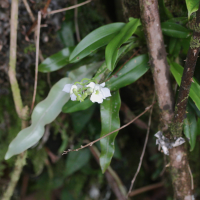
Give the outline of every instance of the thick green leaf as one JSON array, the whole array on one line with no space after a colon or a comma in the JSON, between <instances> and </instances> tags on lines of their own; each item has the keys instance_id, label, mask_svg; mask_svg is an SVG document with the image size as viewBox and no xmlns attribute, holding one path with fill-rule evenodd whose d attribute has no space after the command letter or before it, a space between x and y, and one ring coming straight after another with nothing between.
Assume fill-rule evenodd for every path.
<instances>
[{"instance_id":1,"label":"thick green leaf","mask_svg":"<svg viewBox=\"0 0 200 200\"><path fill-rule=\"evenodd\" d=\"M74 47L69 47L62 49L62 50L55 54L54 54L51 56L47 58L38 66L38 70L41 72L50 72L55 71L67 65L68 63L69 65L69 57L71 52L73 51Z\"/></svg>"},{"instance_id":2,"label":"thick green leaf","mask_svg":"<svg viewBox=\"0 0 200 200\"><path fill-rule=\"evenodd\" d=\"M123 46L120 48L118 53L117 58L116 64L117 64L119 60L131 50L136 47L140 45L139 41L137 40L135 40L128 44ZM97 73L96 73L94 78L99 82L101 80L105 80L109 77L112 72L110 72L110 69L109 71L106 65L106 62L104 62L98 70Z\"/></svg>"},{"instance_id":3,"label":"thick green leaf","mask_svg":"<svg viewBox=\"0 0 200 200\"><path fill-rule=\"evenodd\" d=\"M187 38L192 34L191 30L188 29L179 24L178 24L171 22L163 22L161 25L162 30L163 34L164 34L171 37L180 38Z\"/></svg>"},{"instance_id":4,"label":"thick green leaf","mask_svg":"<svg viewBox=\"0 0 200 200\"><path fill-rule=\"evenodd\" d=\"M57 32L58 36L62 43L65 47L75 46L75 43L73 31L73 24L70 22L63 22L61 26L61 29Z\"/></svg>"},{"instance_id":5,"label":"thick green leaf","mask_svg":"<svg viewBox=\"0 0 200 200\"><path fill-rule=\"evenodd\" d=\"M119 49L119 48L123 43L127 41L136 30L137 28L140 24L140 20L138 19L133 19L125 25L120 31L109 43L106 48L105 55L106 62L107 68L112 72L115 67L115 65L117 60Z\"/></svg>"},{"instance_id":6,"label":"thick green leaf","mask_svg":"<svg viewBox=\"0 0 200 200\"><path fill-rule=\"evenodd\" d=\"M197 123L197 136L200 135L200 118L198 118Z\"/></svg>"},{"instance_id":7,"label":"thick green leaf","mask_svg":"<svg viewBox=\"0 0 200 200\"><path fill-rule=\"evenodd\" d=\"M62 111L62 112L67 113L71 113L83 110L85 110L92 106L93 104L93 102L88 98L86 99L82 102L74 101L69 101L63 106Z\"/></svg>"},{"instance_id":8,"label":"thick green leaf","mask_svg":"<svg viewBox=\"0 0 200 200\"><path fill-rule=\"evenodd\" d=\"M158 1L159 5L159 11L161 19L162 20L167 19L165 18L169 19L173 18L173 16L170 11L169 11L165 5L165 4L164 0L160 0Z\"/></svg>"},{"instance_id":9,"label":"thick green leaf","mask_svg":"<svg viewBox=\"0 0 200 200\"><path fill-rule=\"evenodd\" d=\"M188 21L188 18L186 17L178 17L176 18L172 18L166 21L167 22L174 23L182 25L186 25Z\"/></svg>"},{"instance_id":10,"label":"thick green leaf","mask_svg":"<svg viewBox=\"0 0 200 200\"><path fill-rule=\"evenodd\" d=\"M197 122L196 118L195 113L191 106L188 103L187 108L187 117L188 118L184 119L184 132L185 136L189 139L190 147L190 151L193 151L194 147L195 147L197 134Z\"/></svg>"},{"instance_id":11,"label":"thick green leaf","mask_svg":"<svg viewBox=\"0 0 200 200\"><path fill-rule=\"evenodd\" d=\"M92 105L94 106L92 106L87 109L83 111L79 111L71 114L72 118L73 127L75 132L78 134L82 131L86 124L88 123L92 116L95 110L95 104Z\"/></svg>"},{"instance_id":12,"label":"thick green leaf","mask_svg":"<svg viewBox=\"0 0 200 200\"><path fill-rule=\"evenodd\" d=\"M63 90L65 84L70 84L76 81L80 81L84 78L91 78L98 66L97 64L96 66L92 67L88 67L84 66L80 68L69 73L69 78L64 78L57 82L51 89L46 99L41 102L34 108L33 113L31 118L32 124L28 127L20 131L14 140L10 143L9 148L5 156L5 159L8 159L14 155L18 154L24 151L37 143L43 135L44 133L44 126L47 124L51 123L58 115L61 111L63 106L69 99L69 94L62 91L62 88Z\"/></svg>"},{"instance_id":13,"label":"thick green leaf","mask_svg":"<svg viewBox=\"0 0 200 200\"><path fill-rule=\"evenodd\" d=\"M199 6L200 0L186 0L186 3L188 11L188 18L190 18L190 16L192 13L197 11Z\"/></svg>"},{"instance_id":14,"label":"thick green leaf","mask_svg":"<svg viewBox=\"0 0 200 200\"><path fill-rule=\"evenodd\" d=\"M181 49L181 44L180 39L171 37L170 39L169 46L169 51L170 57L175 59L179 54Z\"/></svg>"},{"instance_id":15,"label":"thick green leaf","mask_svg":"<svg viewBox=\"0 0 200 200\"><path fill-rule=\"evenodd\" d=\"M110 90L117 90L122 87L126 86L136 81L137 80L144 74L148 71L149 67L148 60L149 60L147 55L145 54L146 55L141 55L131 59L131 60L127 62L119 72L117 72L117 74L113 76L106 82L106 87L110 88ZM115 74L115 72L112 73Z\"/></svg>"},{"instance_id":16,"label":"thick green leaf","mask_svg":"<svg viewBox=\"0 0 200 200\"><path fill-rule=\"evenodd\" d=\"M68 176L74 173L79 170L86 164L87 164L90 158L90 153L89 149L85 148L87 149L84 149L70 153L69 154L67 157L65 172L65 175Z\"/></svg>"},{"instance_id":17,"label":"thick green leaf","mask_svg":"<svg viewBox=\"0 0 200 200\"><path fill-rule=\"evenodd\" d=\"M112 93L112 96L103 101L100 108L101 116L102 129L101 133L101 137L112 131L119 128L120 126L119 114L119 110L121 105L120 94L119 96L119 91L116 91ZM112 158L114 153L115 147L114 143L116 135L118 134L118 131L100 140L101 150L100 161L100 165L103 173L104 173L110 164Z\"/></svg>"},{"instance_id":18,"label":"thick green leaf","mask_svg":"<svg viewBox=\"0 0 200 200\"><path fill-rule=\"evenodd\" d=\"M10 143L9 148L6 154L5 159L9 159L12 156L20 153L24 151L32 146L38 142L43 135L44 133L44 126L47 124L51 123L58 115L61 111L62 107L69 99L69 94L66 93L62 91L63 88L65 84L71 83L70 79L68 78L63 78L53 86L51 90L46 99L39 103L35 108L32 115L31 122L32 120L32 125L20 131L14 140Z\"/></svg>"},{"instance_id":19,"label":"thick green leaf","mask_svg":"<svg viewBox=\"0 0 200 200\"><path fill-rule=\"evenodd\" d=\"M196 105L199 110L200 110L200 86L194 77L193 78L193 82L192 82L189 95ZM180 86L182 74L183 74L183 67L180 65L174 62L170 62L170 70L176 80L176 81L178 84Z\"/></svg>"},{"instance_id":20,"label":"thick green leaf","mask_svg":"<svg viewBox=\"0 0 200 200\"><path fill-rule=\"evenodd\" d=\"M116 33L120 31L125 24L123 23L113 23L101 27L93 31L84 38L76 47L70 56L70 62L74 62L83 58L90 54L97 49L107 44L116 34Z\"/></svg>"}]
</instances>

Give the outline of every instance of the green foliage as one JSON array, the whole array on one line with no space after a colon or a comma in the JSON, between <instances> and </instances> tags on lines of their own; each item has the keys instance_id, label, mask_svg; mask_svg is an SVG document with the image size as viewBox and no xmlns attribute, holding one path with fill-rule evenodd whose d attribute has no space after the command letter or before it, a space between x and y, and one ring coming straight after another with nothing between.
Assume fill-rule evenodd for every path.
<instances>
[{"instance_id":1,"label":"green foliage","mask_svg":"<svg viewBox=\"0 0 200 200\"><path fill-rule=\"evenodd\" d=\"M195 113L193 109L190 105L189 103L187 106L187 117L188 118L184 119L184 133L185 135L189 140L190 147L190 151L193 151L194 147L195 147L197 134L198 133L197 126L197 122Z\"/></svg>"},{"instance_id":2,"label":"green foliage","mask_svg":"<svg viewBox=\"0 0 200 200\"><path fill-rule=\"evenodd\" d=\"M171 37L180 38L187 38L193 33L190 30L179 24L177 24L173 22L165 22L161 23L161 26L163 34Z\"/></svg>"},{"instance_id":3,"label":"green foliage","mask_svg":"<svg viewBox=\"0 0 200 200\"><path fill-rule=\"evenodd\" d=\"M87 149L83 149L76 152L69 153L69 156L68 154L66 163L65 172L65 176L69 176L71 175L82 168L85 164L87 164L90 158L90 153L89 149L85 148Z\"/></svg>"},{"instance_id":4,"label":"green foliage","mask_svg":"<svg viewBox=\"0 0 200 200\"><path fill-rule=\"evenodd\" d=\"M50 72L58 70L64 66L67 66L65 65L69 64L69 57L71 52L73 51L74 47L67 47L63 49L57 53L47 58L38 66L38 70L41 72Z\"/></svg>"},{"instance_id":5,"label":"green foliage","mask_svg":"<svg viewBox=\"0 0 200 200\"><path fill-rule=\"evenodd\" d=\"M79 60L85 57L90 54L97 49L105 45L115 36L117 32L121 30L121 28L126 24L122 23L113 23L111 24L105 25L93 31L84 38L76 47L70 56L70 62L74 62Z\"/></svg>"},{"instance_id":6,"label":"green foliage","mask_svg":"<svg viewBox=\"0 0 200 200\"><path fill-rule=\"evenodd\" d=\"M75 131L77 134L80 133L87 123L88 123L92 116L94 112L95 108L95 104L92 105L92 106L83 111L79 111L71 114L72 118L73 127Z\"/></svg>"},{"instance_id":7,"label":"green foliage","mask_svg":"<svg viewBox=\"0 0 200 200\"><path fill-rule=\"evenodd\" d=\"M57 32L58 36L58 37L61 41L62 44L66 47L71 47L75 45L75 42L73 34L72 23L70 22L66 22L66 21L62 23L61 29Z\"/></svg>"},{"instance_id":8,"label":"green foliage","mask_svg":"<svg viewBox=\"0 0 200 200\"><path fill-rule=\"evenodd\" d=\"M149 60L147 55L141 55L134 58L133 58L124 65L123 68L118 71L118 69L116 69L117 73L115 72L113 72L114 76L111 75L111 78L106 82L107 86L108 87L112 90L117 90L122 87L126 86L136 81L137 80L148 71L149 67L148 60Z\"/></svg>"},{"instance_id":9,"label":"green foliage","mask_svg":"<svg viewBox=\"0 0 200 200\"><path fill-rule=\"evenodd\" d=\"M186 3L188 11L188 18L190 18L191 14L197 11L199 6L200 0L186 0Z\"/></svg>"},{"instance_id":10,"label":"green foliage","mask_svg":"<svg viewBox=\"0 0 200 200\"><path fill-rule=\"evenodd\" d=\"M105 100L104 101L101 105L100 112L101 110L101 118L102 126L101 137L112 131L113 131L119 128L120 126L119 114L119 110L121 105L121 100L119 95L119 91L116 91L112 93L112 96ZM100 164L103 173L104 173L110 164L112 158L114 153L115 147L114 143L115 141L115 137L117 136L118 132L117 130L116 132L100 140L101 147Z\"/></svg>"},{"instance_id":11,"label":"green foliage","mask_svg":"<svg viewBox=\"0 0 200 200\"><path fill-rule=\"evenodd\" d=\"M68 101L70 97L68 93L63 92L62 89L63 89L65 84L69 84L73 82L82 80L84 78L91 78L93 74L98 66L94 67L88 67L84 66L80 68L77 70L75 70L69 74L69 78L64 78L57 82L51 89L49 94L46 99L41 102L37 105L33 111L32 116L32 124L31 126L20 131L15 139L10 143L9 148L6 154L5 159L8 159L14 155L18 154L24 151L32 146L38 142L43 135L44 133L44 126L47 124L51 123L58 115L61 111L64 104Z\"/></svg>"},{"instance_id":12,"label":"green foliage","mask_svg":"<svg viewBox=\"0 0 200 200\"><path fill-rule=\"evenodd\" d=\"M82 102L74 101L69 101L63 106L62 111L62 112L67 113L71 113L79 111L85 110L92 106L93 105L92 101L88 98L86 99Z\"/></svg>"},{"instance_id":13,"label":"green foliage","mask_svg":"<svg viewBox=\"0 0 200 200\"><path fill-rule=\"evenodd\" d=\"M189 95L194 102L198 109L200 110L200 86L194 77L193 78L193 82L192 82ZM183 74L183 67L178 64L174 62L170 62L170 70L179 86L180 86L182 74Z\"/></svg>"},{"instance_id":14,"label":"green foliage","mask_svg":"<svg viewBox=\"0 0 200 200\"><path fill-rule=\"evenodd\" d=\"M108 44L105 51L105 56L107 68L111 71L115 68L118 55L119 48L123 43L127 41L136 30L137 28L140 24L140 20L138 19L133 19L125 25L120 31Z\"/></svg>"}]
</instances>

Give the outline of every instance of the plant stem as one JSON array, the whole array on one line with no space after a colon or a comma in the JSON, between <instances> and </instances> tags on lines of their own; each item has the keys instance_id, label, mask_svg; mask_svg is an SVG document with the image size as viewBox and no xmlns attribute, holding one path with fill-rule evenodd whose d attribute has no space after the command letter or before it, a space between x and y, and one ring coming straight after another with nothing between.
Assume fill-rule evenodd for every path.
<instances>
[{"instance_id":1,"label":"plant stem","mask_svg":"<svg viewBox=\"0 0 200 200\"><path fill-rule=\"evenodd\" d=\"M11 177L11 179L8 187L3 196L2 200L9 200L13 194L13 192L18 181L22 170L24 165L25 165L26 154L28 153L24 152L20 154L19 154L15 163L15 165L13 173Z\"/></svg>"},{"instance_id":2,"label":"plant stem","mask_svg":"<svg viewBox=\"0 0 200 200\"><path fill-rule=\"evenodd\" d=\"M18 0L12 0L11 7L10 31L10 52L9 65L9 69L8 73L10 82L16 110L18 117L22 119L22 125L22 129L26 127L27 127L27 121L24 121L23 119L27 118L26 117L28 107L23 107L22 99L21 98L19 86L16 77L16 61L17 55L16 57L17 45L17 34L18 14ZM24 152L19 155L18 156L16 160L14 170L11 176L11 179L9 184L6 190L3 195L2 200L10 200L10 199L13 194L16 185L19 179L22 170L25 163L26 156L26 152Z\"/></svg>"},{"instance_id":3,"label":"plant stem","mask_svg":"<svg viewBox=\"0 0 200 200\"><path fill-rule=\"evenodd\" d=\"M200 9L198 9L196 16L196 23L194 26L194 30L193 35L191 39L190 46L187 56L182 78L181 83L179 90L177 101L175 109L175 113L173 123L172 130L171 130L174 137L178 137L182 136L183 122L186 116L186 108L188 100L191 85L197 60L200 48Z\"/></svg>"}]
</instances>

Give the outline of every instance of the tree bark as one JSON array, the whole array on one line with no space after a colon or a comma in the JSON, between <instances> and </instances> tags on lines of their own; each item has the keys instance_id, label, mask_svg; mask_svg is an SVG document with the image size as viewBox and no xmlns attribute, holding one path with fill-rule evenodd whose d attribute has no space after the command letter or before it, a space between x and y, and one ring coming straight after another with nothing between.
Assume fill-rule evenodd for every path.
<instances>
[{"instance_id":1,"label":"tree bark","mask_svg":"<svg viewBox=\"0 0 200 200\"><path fill-rule=\"evenodd\" d=\"M159 14L158 9L158 4L157 0L140 0L140 7L142 22L145 31L148 48L150 59L151 68L158 101L161 112L161 128L166 137L171 139L175 139L170 131L172 122L174 118L174 99L172 91L172 87L170 82L169 71L169 67L167 63L166 55L160 22ZM171 176L173 184L174 194L174 200L192 200L192 193L188 161L187 156L187 151L184 145L179 146L169 150L170 156Z\"/></svg>"}]
</instances>

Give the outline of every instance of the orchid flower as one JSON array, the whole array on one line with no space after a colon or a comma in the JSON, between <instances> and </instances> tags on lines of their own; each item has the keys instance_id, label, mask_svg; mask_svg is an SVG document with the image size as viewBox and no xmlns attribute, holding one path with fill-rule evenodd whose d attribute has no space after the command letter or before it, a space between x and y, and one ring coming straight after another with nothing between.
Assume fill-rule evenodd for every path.
<instances>
[{"instance_id":1,"label":"orchid flower","mask_svg":"<svg viewBox=\"0 0 200 200\"><path fill-rule=\"evenodd\" d=\"M90 99L93 103L95 102L102 103L104 98L105 100L106 98L111 96L111 94L109 88L107 88L105 87L104 89L105 83L104 81L102 84L95 84L94 82L90 82L86 87L87 87L91 88L92 94L90 98Z\"/></svg>"},{"instance_id":2,"label":"orchid flower","mask_svg":"<svg viewBox=\"0 0 200 200\"><path fill-rule=\"evenodd\" d=\"M70 96L72 101L76 101L77 97L77 94L78 90L83 86L80 85L66 84L63 89L62 91L67 92L65 93L70 93Z\"/></svg>"}]
</instances>

